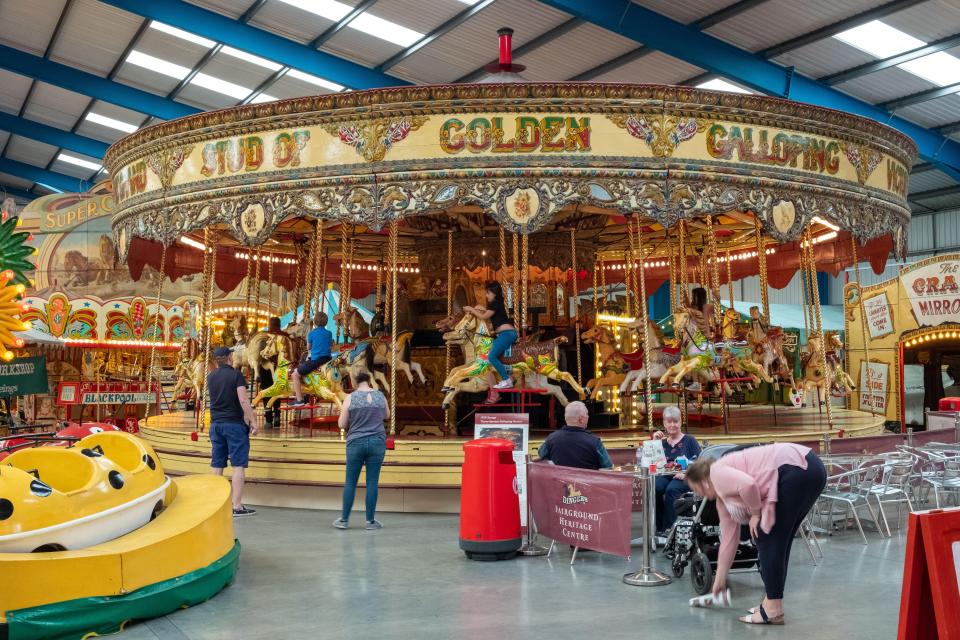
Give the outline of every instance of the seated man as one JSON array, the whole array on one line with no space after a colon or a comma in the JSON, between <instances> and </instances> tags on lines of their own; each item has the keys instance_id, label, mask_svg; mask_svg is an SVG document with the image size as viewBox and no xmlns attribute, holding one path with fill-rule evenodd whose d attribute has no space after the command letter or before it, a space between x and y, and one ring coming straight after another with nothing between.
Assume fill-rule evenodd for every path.
<instances>
[{"instance_id":1,"label":"seated man","mask_svg":"<svg viewBox=\"0 0 960 640\"><path fill-rule=\"evenodd\" d=\"M689 462L700 456L701 448L695 437L682 433L681 412L677 406L667 406L663 412L663 422L666 433L658 431L653 434L654 439L661 440L666 458L668 462L675 462L678 457L685 456ZM662 536L672 527L676 519L675 506L676 499L691 490L682 471L672 476L658 475L656 479L656 528Z\"/></svg>"},{"instance_id":2,"label":"seated man","mask_svg":"<svg viewBox=\"0 0 960 640\"><path fill-rule=\"evenodd\" d=\"M314 327L307 336L307 345L310 358L296 368L291 377L291 384L297 400L292 406L305 405L302 388L302 378L306 376L331 360L332 333L326 329L328 318L326 314L321 312L314 316Z\"/></svg>"},{"instance_id":3,"label":"seated man","mask_svg":"<svg viewBox=\"0 0 960 640\"><path fill-rule=\"evenodd\" d=\"M565 410L565 426L549 435L539 449L538 453L541 460L546 460L558 465L595 470L602 468L612 468L613 464L600 438L586 431L589 416L587 407L584 403L577 401L568 404Z\"/></svg>"}]
</instances>

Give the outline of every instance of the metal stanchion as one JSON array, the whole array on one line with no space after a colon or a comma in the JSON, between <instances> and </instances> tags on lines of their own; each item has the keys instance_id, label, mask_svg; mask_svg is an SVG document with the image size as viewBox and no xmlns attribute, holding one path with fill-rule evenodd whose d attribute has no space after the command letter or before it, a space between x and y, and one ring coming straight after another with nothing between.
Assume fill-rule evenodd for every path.
<instances>
[{"instance_id":1,"label":"metal stanchion","mask_svg":"<svg viewBox=\"0 0 960 640\"><path fill-rule=\"evenodd\" d=\"M534 523L532 513L530 497L529 468L531 461L530 455L526 455L525 459L524 472L526 480L526 491L527 528L526 539L518 554L525 556L538 556L547 555L548 550L536 543L536 538L537 534L534 531Z\"/></svg>"},{"instance_id":2,"label":"metal stanchion","mask_svg":"<svg viewBox=\"0 0 960 640\"><path fill-rule=\"evenodd\" d=\"M913 437L914 431L913 427L908 427L906 434L906 443L908 447L913 447Z\"/></svg>"},{"instance_id":3,"label":"metal stanchion","mask_svg":"<svg viewBox=\"0 0 960 640\"><path fill-rule=\"evenodd\" d=\"M960 412L955 413L955 443L960 444Z\"/></svg>"},{"instance_id":4,"label":"metal stanchion","mask_svg":"<svg viewBox=\"0 0 960 640\"><path fill-rule=\"evenodd\" d=\"M655 490L654 485L654 477L647 467L640 467L640 477L643 484L644 515L643 513L644 543L641 569L636 572L626 574L622 577L624 583L634 586L660 586L670 584L672 579L665 574L657 571L652 567L651 555L654 542L651 522L653 514Z\"/></svg>"}]
</instances>

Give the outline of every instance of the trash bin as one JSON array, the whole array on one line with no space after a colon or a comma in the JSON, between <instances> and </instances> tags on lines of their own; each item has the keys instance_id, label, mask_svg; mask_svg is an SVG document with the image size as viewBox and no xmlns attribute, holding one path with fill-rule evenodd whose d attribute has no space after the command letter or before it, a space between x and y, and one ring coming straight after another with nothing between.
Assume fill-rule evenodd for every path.
<instances>
[{"instance_id":1,"label":"trash bin","mask_svg":"<svg viewBox=\"0 0 960 640\"><path fill-rule=\"evenodd\" d=\"M939 400L939 405L938 407L940 411L960 411L960 397L944 397Z\"/></svg>"},{"instance_id":2,"label":"trash bin","mask_svg":"<svg viewBox=\"0 0 960 640\"><path fill-rule=\"evenodd\" d=\"M464 443L464 463L462 468L459 546L469 559L493 561L513 558L522 545L516 467L513 457L514 444L509 440L494 438L484 438Z\"/></svg>"}]
</instances>

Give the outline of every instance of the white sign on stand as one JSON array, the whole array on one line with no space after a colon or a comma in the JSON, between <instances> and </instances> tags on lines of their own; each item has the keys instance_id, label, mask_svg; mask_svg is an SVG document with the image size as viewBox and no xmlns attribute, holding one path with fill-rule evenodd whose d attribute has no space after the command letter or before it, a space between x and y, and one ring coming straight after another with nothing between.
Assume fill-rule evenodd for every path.
<instances>
[{"instance_id":1,"label":"white sign on stand","mask_svg":"<svg viewBox=\"0 0 960 640\"><path fill-rule=\"evenodd\" d=\"M519 502L521 527L526 526L527 510L526 466L526 457L529 446L529 414L483 414L477 413L475 417L475 439L486 438L501 438L514 442L513 458L517 469L517 490Z\"/></svg>"}]
</instances>

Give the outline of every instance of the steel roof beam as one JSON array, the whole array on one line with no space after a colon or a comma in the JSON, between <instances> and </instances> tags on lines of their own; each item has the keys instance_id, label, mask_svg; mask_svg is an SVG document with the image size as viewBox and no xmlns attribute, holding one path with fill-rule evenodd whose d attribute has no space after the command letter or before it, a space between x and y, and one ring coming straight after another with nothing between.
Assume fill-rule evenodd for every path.
<instances>
[{"instance_id":1,"label":"steel roof beam","mask_svg":"<svg viewBox=\"0 0 960 640\"><path fill-rule=\"evenodd\" d=\"M4 184L0 184L0 199L2 199L5 195L29 202L39 197L40 196L29 191L14 187Z\"/></svg>"},{"instance_id":2,"label":"steel roof beam","mask_svg":"<svg viewBox=\"0 0 960 640\"><path fill-rule=\"evenodd\" d=\"M411 84L406 81L302 44L180 0L100 0L105 3L143 17L153 19L264 58L353 88L362 89Z\"/></svg>"},{"instance_id":3,"label":"steel roof beam","mask_svg":"<svg viewBox=\"0 0 960 640\"><path fill-rule=\"evenodd\" d=\"M569 81L586 81L621 67L656 51L657 50L643 45L615 58L587 70L569 79ZM741 0L731 5L690 23L689 25L700 30L704 30L758 6L770 0Z\"/></svg>"},{"instance_id":4,"label":"steel roof beam","mask_svg":"<svg viewBox=\"0 0 960 640\"><path fill-rule=\"evenodd\" d=\"M953 84L922 91L881 103L876 106L892 111L897 109L930 101L939 98L955 94L960 92L960 83Z\"/></svg>"},{"instance_id":5,"label":"steel roof beam","mask_svg":"<svg viewBox=\"0 0 960 640\"><path fill-rule=\"evenodd\" d=\"M21 75L34 78L47 83L133 110L153 115L163 119L172 119L197 113L201 110L117 82L4 45L0 45L0 67Z\"/></svg>"},{"instance_id":6,"label":"steel roof beam","mask_svg":"<svg viewBox=\"0 0 960 640\"><path fill-rule=\"evenodd\" d=\"M377 67L377 71L384 72L437 39L448 33L493 3L496 0L481 0L475 4L466 8L419 40L382 63Z\"/></svg>"},{"instance_id":7,"label":"steel roof beam","mask_svg":"<svg viewBox=\"0 0 960 640\"><path fill-rule=\"evenodd\" d=\"M928 200L934 198L960 194L960 185L951 186L913 193L909 195L909 200Z\"/></svg>"},{"instance_id":8,"label":"steel roof beam","mask_svg":"<svg viewBox=\"0 0 960 640\"><path fill-rule=\"evenodd\" d=\"M945 135L950 135L955 133L960 132L960 122L951 123L937 127L937 131Z\"/></svg>"},{"instance_id":9,"label":"steel roof beam","mask_svg":"<svg viewBox=\"0 0 960 640\"><path fill-rule=\"evenodd\" d=\"M11 114L0 112L0 129L18 135L61 148L66 149L92 157L102 158L109 145L100 141L30 120L18 117Z\"/></svg>"},{"instance_id":10,"label":"steel roof beam","mask_svg":"<svg viewBox=\"0 0 960 640\"><path fill-rule=\"evenodd\" d=\"M82 192L86 190L83 180L10 159L0 157L0 172L4 173L37 183L41 183L68 192Z\"/></svg>"},{"instance_id":11,"label":"steel roof beam","mask_svg":"<svg viewBox=\"0 0 960 640\"><path fill-rule=\"evenodd\" d=\"M951 48L960 46L960 34L955 34L909 51L882 59L873 61L819 78L819 81L832 86L889 68Z\"/></svg>"},{"instance_id":12,"label":"steel roof beam","mask_svg":"<svg viewBox=\"0 0 960 640\"><path fill-rule=\"evenodd\" d=\"M350 24L355 19L370 8L378 0L363 0L358 4L347 14L336 23L332 25L307 45L314 49L320 48L323 44Z\"/></svg>"},{"instance_id":13,"label":"steel roof beam","mask_svg":"<svg viewBox=\"0 0 960 640\"><path fill-rule=\"evenodd\" d=\"M839 110L870 118L898 129L916 142L921 156L927 161L940 162L953 177L960 177L960 143L949 139L937 132L895 116L882 109L767 60L761 56L742 49L634 3L625 4L619 0L592 0L588 3L571 0L539 0L544 4L586 20L712 73L729 78L759 92Z\"/></svg>"},{"instance_id":14,"label":"steel roof beam","mask_svg":"<svg viewBox=\"0 0 960 640\"><path fill-rule=\"evenodd\" d=\"M925 2L928 0L894 0L882 5L820 28L760 51L758 55L768 59L776 57L867 23L893 14Z\"/></svg>"}]
</instances>

